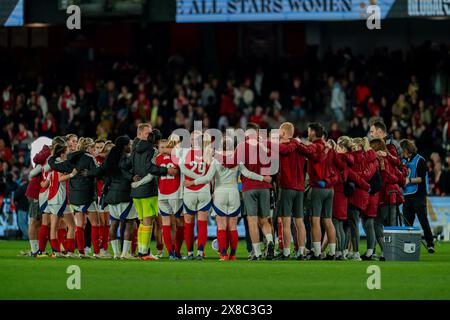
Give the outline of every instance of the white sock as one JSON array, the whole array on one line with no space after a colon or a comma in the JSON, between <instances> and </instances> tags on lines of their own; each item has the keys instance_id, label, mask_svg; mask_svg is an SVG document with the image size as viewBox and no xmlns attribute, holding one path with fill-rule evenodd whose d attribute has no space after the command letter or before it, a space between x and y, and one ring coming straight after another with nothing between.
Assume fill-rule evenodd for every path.
<instances>
[{"instance_id":1,"label":"white sock","mask_svg":"<svg viewBox=\"0 0 450 320\"><path fill-rule=\"evenodd\" d=\"M367 249L366 256L368 257L372 256L373 252L373 249Z\"/></svg>"},{"instance_id":2,"label":"white sock","mask_svg":"<svg viewBox=\"0 0 450 320\"><path fill-rule=\"evenodd\" d=\"M304 255L305 249L305 247L299 247L299 250L298 251L300 255Z\"/></svg>"},{"instance_id":3,"label":"white sock","mask_svg":"<svg viewBox=\"0 0 450 320\"><path fill-rule=\"evenodd\" d=\"M31 250L32 253L36 253L39 249L39 247L38 240L29 240L30 244Z\"/></svg>"},{"instance_id":4,"label":"white sock","mask_svg":"<svg viewBox=\"0 0 450 320\"><path fill-rule=\"evenodd\" d=\"M110 240L110 243L113 250L114 256L118 256L120 255L119 244L118 240L117 239L115 240Z\"/></svg>"},{"instance_id":5,"label":"white sock","mask_svg":"<svg viewBox=\"0 0 450 320\"><path fill-rule=\"evenodd\" d=\"M267 243L273 242L273 236L270 232L269 234L266 234L265 237L267 241Z\"/></svg>"},{"instance_id":6,"label":"white sock","mask_svg":"<svg viewBox=\"0 0 450 320\"><path fill-rule=\"evenodd\" d=\"M335 255L336 249L336 243L329 243L330 253L330 255Z\"/></svg>"},{"instance_id":7,"label":"white sock","mask_svg":"<svg viewBox=\"0 0 450 320\"><path fill-rule=\"evenodd\" d=\"M289 256L290 254L290 248L283 248L283 255L285 256Z\"/></svg>"},{"instance_id":8,"label":"white sock","mask_svg":"<svg viewBox=\"0 0 450 320\"><path fill-rule=\"evenodd\" d=\"M253 245L252 243L253 249L253 251L256 257L257 257L261 256L261 252L260 243L254 243Z\"/></svg>"},{"instance_id":9,"label":"white sock","mask_svg":"<svg viewBox=\"0 0 450 320\"><path fill-rule=\"evenodd\" d=\"M123 245L122 252L122 256L125 256L129 254L131 245L132 242L127 240L124 240Z\"/></svg>"},{"instance_id":10,"label":"white sock","mask_svg":"<svg viewBox=\"0 0 450 320\"><path fill-rule=\"evenodd\" d=\"M314 254L316 257L320 256L321 252L321 242L313 242L313 248Z\"/></svg>"}]
</instances>

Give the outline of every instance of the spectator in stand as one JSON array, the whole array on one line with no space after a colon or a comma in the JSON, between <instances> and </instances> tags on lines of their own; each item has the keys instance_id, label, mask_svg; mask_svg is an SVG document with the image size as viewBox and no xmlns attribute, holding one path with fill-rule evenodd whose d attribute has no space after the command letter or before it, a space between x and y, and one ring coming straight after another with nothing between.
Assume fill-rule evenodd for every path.
<instances>
[{"instance_id":1,"label":"spectator in stand","mask_svg":"<svg viewBox=\"0 0 450 320\"><path fill-rule=\"evenodd\" d=\"M7 163L12 163L13 159L13 154L11 148L7 147L5 143L4 139L0 139L0 160L1 160Z\"/></svg>"},{"instance_id":2,"label":"spectator in stand","mask_svg":"<svg viewBox=\"0 0 450 320\"><path fill-rule=\"evenodd\" d=\"M331 125L328 134L328 138L333 140L336 142L343 134L341 130L340 130L337 122L335 120Z\"/></svg>"},{"instance_id":3,"label":"spectator in stand","mask_svg":"<svg viewBox=\"0 0 450 320\"><path fill-rule=\"evenodd\" d=\"M67 130L70 123L72 122L74 114L73 115L73 110L76 104L76 96L71 91L70 86L65 86L64 91L60 96L58 102L58 108L60 112L60 116L59 127L63 135Z\"/></svg>"},{"instance_id":4,"label":"spectator in stand","mask_svg":"<svg viewBox=\"0 0 450 320\"><path fill-rule=\"evenodd\" d=\"M341 122L345 119L344 116L345 109L346 105L346 102L345 93L342 87L342 82L338 80L334 80L332 90L330 107L334 114L334 116L337 122Z\"/></svg>"},{"instance_id":5,"label":"spectator in stand","mask_svg":"<svg viewBox=\"0 0 450 320\"><path fill-rule=\"evenodd\" d=\"M138 118L141 122L145 122L150 119L151 109L149 100L144 93L140 93L138 97L134 102L131 109L133 114L133 117L136 121Z\"/></svg>"},{"instance_id":6,"label":"spectator in stand","mask_svg":"<svg viewBox=\"0 0 450 320\"><path fill-rule=\"evenodd\" d=\"M303 94L301 85L302 85L300 77L294 77L291 90L290 97L292 104L292 112L295 117L298 118L302 119L305 115L305 110L302 106L305 101L305 98Z\"/></svg>"},{"instance_id":7,"label":"spectator in stand","mask_svg":"<svg viewBox=\"0 0 450 320\"><path fill-rule=\"evenodd\" d=\"M397 101L393 104L392 109L392 114L395 118L397 120L402 120L401 125L402 127L406 127L406 124L411 117L411 108L410 104L406 101L405 96L404 94L399 94Z\"/></svg>"},{"instance_id":8,"label":"spectator in stand","mask_svg":"<svg viewBox=\"0 0 450 320\"><path fill-rule=\"evenodd\" d=\"M13 91L13 87L10 83L9 85L7 85L3 91L2 96L2 106L3 110L12 110L13 106L14 96Z\"/></svg>"},{"instance_id":9,"label":"spectator in stand","mask_svg":"<svg viewBox=\"0 0 450 320\"><path fill-rule=\"evenodd\" d=\"M52 113L48 111L45 118L42 123L41 129L42 135L44 135L50 138L51 138L55 137L58 133L56 121Z\"/></svg>"}]
</instances>

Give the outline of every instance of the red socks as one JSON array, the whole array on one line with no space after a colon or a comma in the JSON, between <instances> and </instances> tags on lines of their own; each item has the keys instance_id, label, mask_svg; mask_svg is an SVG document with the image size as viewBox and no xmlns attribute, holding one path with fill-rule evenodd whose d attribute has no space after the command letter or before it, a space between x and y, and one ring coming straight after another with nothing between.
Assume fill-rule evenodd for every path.
<instances>
[{"instance_id":1,"label":"red socks","mask_svg":"<svg viewBox=\"0 0 450 320\"><path fill-rule=\"evenodd\" d=\"M163 240L166 247L167 251L169 255L173 254L173 247L171 230L171 226L169 225L163 225L162 228L163 236ZM159 248L158 250L160 250Z\"/></svg>"},{"instance_id":2,"label":"red socks","mask_svg":"<svg viewBox=\"0 0 450 320\"><path fill-rule=\"evenodd\" d=\"M176 232L175 251L178 256L181 256L181 249L184 238L184 233L185 227L183 226L178 226Z\"/></svg>"},{"instance_id":3,"label":"red socks","mask_svg":"<svg viewBox=\"0 0 450 320\"><path fill-rule=\"evenodd\" d=\"M231 249L230 250L230 256L235 256L236 254L237 247L238 243L238 231L236 230L230 230L229 233L229 240Z\"/></svg>"},{"instance_id":4,"label":"red socks","mask_svg":"<svg viewBox=\"0 0 450 320\"><path fill-rule=\"evenodd\" d=\"M65 228L61 228L62 229L58 229L57 235L59 243L62 244L65 251L67 251L68 250L66 240L67 230Z\"/></svg>"},{"instance_id":5,"label":"red socks","mask_svg":"<svg viewBox=\"0 0 450 320\"><path fill-rule=\"evenodd\" d=\"M188 253L193 252L193 245L194 233L193 235L194 229L194 224L192 223L185 223L184 230L184 236L186 244L187 251Z\"/></svg>"},{"instance_id":6,"label":"red socks","mask_svg":"<svg viewBox=\"0 0 450 320\"><path fill-rule=\"evenodd\" d=\"M227 230L217 230L217 235L219 250L221 256L226 256L227 254Z\"/></svg>"},{"instance_id":7,"label":"red socks","mask_svg":"<svg viewBox=\"0 0 450 320\"><path fill-rule=\"evenodd\" d=\"M42 224L39 231L38 235L38 239L39 247L40 252L45 252L47 243L49 239L49 236L50 228L43 224Z\"/></svg>"},{"instance_id":8,"label":"red socks","mask_svg":"<svg viewBox=\"0 0 450 320\"><path fill-rule=\"evenodd\" d=\"M84 254L85 242L84 228L76 226L76 239L78 250L80 254Z\"/></svg>"},{"instance_id":9,"label":"red socks","mask_svg":"<svg viewBox=\"0 0 450 320\"><path fill-rule=\"evenodd\" d=\"M101 235L102 248L106 251L108 250L109 238L109 225L106 225L101 227L102 229L102 237Z\"/></svg>"},{"instance_id":10,"label":"red socks","mask_svg":"<svg viewBox=\"0 0 450 320\"><path fill-rule=\"evenodd\" d=\"M200 251L204 251L207 239L207 221L203 221L199 220L197 221L198 235L197 242L198 250Z\"/></svg>"},{"instance_id":11,"label":"red socks","mask_svg":"<svg viewBox=\"0 0 450 320\"><path fill-rule=\"evenodd\" d=\"M95 254L99 254L100 250L100 226L92 226L91 229L91 236L92 244L94 251Z\"/></svg>"},{"instance_id":12,"label":"red socks","mask_svg":"<svg viewBox=\"0 0 450 320\"><path fill-rule=\"evenodd\" d=\"M70 238L66 239L66 244L65 248L67 252L72 252L72 254L75 250L75 239L68 239Z\"/></svg>"},{"instance_id":13,"label":"red socks","mask_svg":"<svg viewBox=\"0 0 450 320\"><path fill-rule=\"evenodd\" d=\"M60 252L60 241L59 243L58 239L50 239L50 242L52 249L53 252Z\"/></svg>"}]
</instances>

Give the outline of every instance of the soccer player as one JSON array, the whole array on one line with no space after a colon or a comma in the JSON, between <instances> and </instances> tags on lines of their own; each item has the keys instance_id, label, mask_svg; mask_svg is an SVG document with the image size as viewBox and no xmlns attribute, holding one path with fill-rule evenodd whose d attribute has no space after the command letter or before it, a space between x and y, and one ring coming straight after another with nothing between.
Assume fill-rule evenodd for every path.
<instances>
[{"instance_id":1,"label":"soccer player","mask_svg":"<svg viewBox=\"0 0 450 320\"><path fill-rule=\"evenodd\" d=\"M370 135L372 139L380 139L384 141L386 145L386 151L379 150L377 153L390 163L394 167L399 167L401 164L402 149L399 143L394 139L393 139L392 135L388 135L386 126L382 120L377 120L372 123L370 127ZM386 213L383 212L383 215L387 214L387 217L384 225L393 226L397 225L397 213L399 209L397 204L394 205L386 206L382 209L390 212ZM396 196L400 199L392 199L393 202L398 203L403 203L403 198L401 193L396 193L391 195L392 197ZM399 179L398 184L398 191L403 185L404 179Z\"/></svg>"},{"instance_id":2,"label":"soccer player","mask_svg":"<svg viewBox=\"0 0 450 320\"><path fill-rule=\"evenodd\" d=\"M352 139L346 136L343 136L338 139L336 147L336 154L334 164L338 173L338 180L334 187L333 210L333 221L336 231L337 246L336 259L341 260L346 260L347 250L346 246L347 242L347 233L344 225L347 221L348 205L348 198L354 191L356 187L362 188L367 191L370 189L370 185L361 177L355 173L352 169L354 163L354 159L351 153L353 146Z\"/></svg>"},{"instance_id":3,"label":"soccer player","mask_svg":"<svg viewBox=\"0 0 450 320\"><path fill-rule=\"evenodd\" d=\"M214 192L212 206L214 211L217 215L216 220L218 228L217 232L217 236L221 261L230 260L236 260L236 254L238 239L237 226L237 222L241 209L241 204L237 178L239 172L247 178L259 181L271 182L271 176L264 176L251 172L241 164L233 168L226 168L220 163L224 159L219 151L216 158L212 162L206 175L200 176L194 180L185 180L184 185L188 187L207 184L214 179ZM224 139L223 147L225 158L232 156L234 147L232 139ZM228 241L230 244L230 255L227 254Z\"/></svg>"},{"instance_id":4,"label":"soccer player","mask_svg":"<svg viewBox=\"0 0 450 320\"><path fill-rule=\"evenodd\" d=\"M180 175L173 176L168 175L158 177L158 206L162 221L162 232L163 240L167 250L170 260L177 260L181 258L179 233L177 238L177 219L182 218L183 205L182 196L182 188L180 180ZM173 149L179 142L171 138L171 140L161 140L159 143L159 153L156 159L156 165L167 168L173 168L179 170L179 159L172 152Z\"/></svg>"},{"instance_id":5,"label":"soccer player","mask_svg":"<svg viewBox=\"0 0 450 320\"><path fill-rule=\"evenodd\" d=\"M380 139L372 139L369 144L375 153L376 151L380 167L381 175L383 183L381 191L379 193L379 199L374 214L369 217L368 221L364 221L367 226L365 226L367 234L369 230L367 238L367 250L366 254L362 256L362 260L371 260L375 251L376 240L378 242L382 252L380 257L383 261L383 225L390 211L387 207L390 206L396 207L398 198L397 195L400 191L398 184L401 173L397 167L394 167L388 159L389 155L384 140ZM378 154L378 151L382 151L386 155L382 156Z\"/></svg>"},{"instance_id":6,"label":"soccer player","mask_svg":"<svg viewBox=\"0 0 450 320\"><path fill-rule=\"evenodd\" d=\"M269 217L271 217L270 190L273 186L265 181L258 181L246 178L245 176L241 176L242 182L243 199L248 222L249 231L253 249L253 254L248 260L261 260L262 256L260 238L260 227L267 243L267 250L266 259L271 261L274 257L274 241L272 231L272 226L269 221ZM264 140L260 137L258 124L253 123L248 123L246 127L245 137L245 141L238 144L234 153L231 159L227 159L223 166L230 168L236 166L236 164L243 164L249 171L260 174L264 167L261 160L261 155L268 155L270 149L264 146Z\"/></svg>"},{"instance_id":7,"label":"soccer player","mask_svg":"<svg viewBox=\"0 0 450 320\"><path fill-rule=\"evenodd\" d=\"M97 203L97 212L99 217L100 227L99 225L100 241L100 256L107 258L111 257L108 251L109 235L110 230L109 221L109 212L107 211L108 207L107 206L103 208L101 204L102 198L102 193L104 182L103 177L97 177L96 181ZM104 163L105 159L113 146L112 141L105 141L101 139L97 139L95 142L95 148L94 146L96 166L100 166Z\"/></svg>"},{"instance_id":8,"label":"soccer player","mask_svg":"<svg viewBox=\"0 0 450 320\"><path fill-rule=\"evenodd\" d=\"M40 152L36 154L33 160L36 166L31 170L29 178L31 179L26 191L26 195L29 200L29 214L30 220L28 231L30 246L30 256L36 256L39 252L39 229L41 228L42 212L40 209L39 204L40 184L42 180L42 169L51 153L50 148L46 145L44 145ZM47 233L47 225L45 225L45 232L45 236ZM45 252L45 245L43 250Z\"/></svg>"},{"instance_id":9,"label":"soccer player","mask_svg":"<svg viewBox=\"0 0 450 320\"><path fill-rule=\"evenodd\" d=\"M156 179L152 179L151 181L131 190L131 196L140 221L138 233L138 249L140 258L144 260L155 260L155 258L149 251L154 221L158 214L158 200L157 196L158 192ZM153 144L149 139L152 128L150 124L146 123L142 123L138 126L137 133L137 137L133 143L131 157L131 172L133 176L133 181L137 182L149 174L156 176L176 175L177 171L172 168L157 167L152 161L155 151Z\"/></svg>"},{"instance_id":10,"label":"soccer player","mask_svg":"<svg viewBox=\"0 0 450 320\"><path fill-rule=\"evenodd\" d=\"M283 260L289 259L291 246L291 217L294 218L296 236L298 243L298 252L295 253L297 260L304 260L306 233L304 222L304 206L303 202L304 198L304 182L305 174L304 170L306 161L305 157L294 148L289 149L289 145L295 144L296 140L293 139L295 129L292 123L286 122L279 127L280 143L279 147L280 157L280 167L278 175L278 181L280 189L280 193L278 205L278 216L280 216L282 221L283 247L283 251L280 257Z\"/></svg>"},{"instance_id":11,"label":"soccer player","mask_svg":"<svg viewBox=\"0 0 450 320\"><path fill-rule=\"evenodd\" d=\"M309 177L309 183L311 187L312 213L312 222L313 254L308 258L311 260L317 260L321 259L321 217L322 217L327 235L328 243L330 250L329 254L323 259L328 260L334 260L336 245L335 230L331 219L332 215L333 197L334 192L333 189L332 178L334 173L327 164L327 154L330 148L326 146L323 138L324 134L324 130L322 125L318 123L312 123L308 125L308 139L311 143L307 145L303 144L299 144L300 153L306 156L308 160L308 165L307 169Z\"/></svg>"},{"instance_id":12,"label":"soccer player","mask_svg":"<svg viewBox=\"0 0 450 320\"><path fill-rule=\"evenodd\" d=\"M67 239L65 249L67 253L66 257L72 257L75 249L75 222L72 210L69 205L67 189L67 181L75 176L77 173L75 167L70 174L58 173L57 171L51 170L47 178L43 183L49 187L48 198L48 210L50 214L51 222L50 241L53 253L52 257L57 258L62 256L60 252L61 243L58 238L59 219L63 219L68 229L67 234ZM67 147L65 143L57 143L53 145L52 157L56 157L56 161L62 161L66 160L67 151Z\"/></svg>"},{"instance_id":13,"label":"soccer player","mask_svg":"<svg viewBox=\"0 0 450 320\"><path fill-rule=\"evenodd\" d=\"M108 205L111 221L110 232L109 236L114 255L114 259L136 259L130 252L134 228L134 220L137 219L137 213L130 196L131 190L131 182L133 177L130 172L131 168L131 163L129 157L131 150L131 139L127 136L120 136L115 141L115 145L113 145L101 168L105 177L105 183L104 187L105 197L105 201ZM124 221L124 238L122 250L120 253L119 244L117 237L117 232L121 221Z\"/></svg>"},{"instance_id":14,"label":"soccer player","mask_svg":"<svg viewBox=\"0 0 450 320\"><path fill-rule=\"evenodd\" d=\"M96 204L97 200L95 186L95 178L81 174L78 174L69 181L69 189L70 195L69 200L73 210L75 211L76 229L76 240L80 258L88 257L85 253L85 236L84 232L85 222L85 215L87 215L92 226L91 234L94 250L94 258L99 257L99 220L96 211ZM77 147L77 151L68 154L68 159L60 163L56 163L55 157L50 157L48 162L51 168L59 172L65 173L72 172L75 167L79 173L86 171L90 171L96 168L95 160L91 153L94 146L94 141L89 138L80 138Z\"/></svg>"},{"instance_id":15,"label":"soccer player","mask_svg":"<svg viewBox=\"0 0 450 320\"><path fill-rule=\"evenodd\" d=\"M48 210L48 194L49 190L48 186L44 182L47 178L50 170L50 166L48 164L48 159L51 155L51 152L49 148L49 153L42 168L42 179L40 183L39 200L38 198L39 206L39 210L41 213L42 220L38 236L38 240L39 250L36 256L39 258L48 257L47 253L45 252L47 243L50 239L50 218ZM52 142L52 147L55 142L58 141L62 143L65 141L61 138L55 138Z\"/></svg>"},{"instance_id":16,"label":"soccer player","mask_svg":"<svg viewBox=\"0 0 450 320\"><path fill-rule=\"evenodd\" d=\"M208 213L211 207L211 192L209 183L204 184L187 186L185 185L183 191L183 203L185 211L184 219L185 221L185 238L187 250L187 254L186 259L190 260L194 259L193 247L194 239L195 216L197 215L197 225L198 231L196 260L203 260L204 256L204 251L207 239L207 231ZM198 131L194 131L191 136L191 148L184 150L184 155L181 157L179 166L181 171L185 176L184 181L191 181L195 179L199 176L205 175L209 168L212 158L208 148L211 141L209 137Z\"/></svg>"}]
</instances>

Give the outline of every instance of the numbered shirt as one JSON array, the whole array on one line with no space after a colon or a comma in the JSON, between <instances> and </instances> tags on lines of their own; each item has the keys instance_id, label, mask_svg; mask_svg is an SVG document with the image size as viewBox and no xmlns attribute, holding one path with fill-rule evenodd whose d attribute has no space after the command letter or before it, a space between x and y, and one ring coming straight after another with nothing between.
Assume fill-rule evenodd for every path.
<instances>
[{"instance_id":1,"label":"numbered shirt","mask_svg":"<svg viewBox=\"0 0 450 320\"><path fill-rule=\"evenodd\" d=\"M68 180L66 181L59 181L59 178L61 174L57 172L52 170L49 174L48 178L50 182L48 194L48 204L57 205L61 205L68 202L68 197L67 190Z\"/></svg>"},{"instance_id":2,"label":"numbered shirt","mask_svg":"<svg viewBox=\"0 0 450 320\"><path fill-rule=\"evenodd\" d=\"M182 160L180 163L180 168L184 175L185 175L184 179L187 181L192 181L201 177L205 176L209 169L209 165L204 160L202 150L197 150L189 149L182 158ZM205 192L210 193L210 183L203 183L205 184L193 185L190 187L184 187L184 192Z\"/></svg>"},{"instance_id":3,"label":"numbered shirt","mask_svg":"<svg viewBox=\"0 0 450 320\"><path fill-rule=\"evenodd\" d=\"M182 195L181 190L181 182L180 175L172 176L168 175L166 176L162 176L158 178L158 187L159 199L181 199ZM155 164L161 167L179 169L178 163L178 159L174 155L173 159L170 155L164 154L159 154L155 160Z\"/></svg>"},{"instance_id":4,"label":"numbered shirt","mask_svg":"<svg viewBox=\"0 0 450 320\"><path fill-rule=\"evenodd\" d=\"M42 182L43 182L49 179L49 176L50 172L46 172L43 168L42 170ZM43 194L47 194L49 189L49 186L45 187L41 187L40 189L40 193Z\"/></svg>"}]
</instances>

